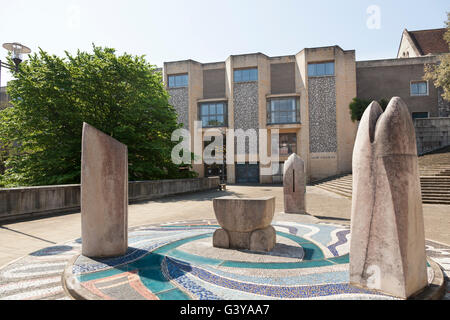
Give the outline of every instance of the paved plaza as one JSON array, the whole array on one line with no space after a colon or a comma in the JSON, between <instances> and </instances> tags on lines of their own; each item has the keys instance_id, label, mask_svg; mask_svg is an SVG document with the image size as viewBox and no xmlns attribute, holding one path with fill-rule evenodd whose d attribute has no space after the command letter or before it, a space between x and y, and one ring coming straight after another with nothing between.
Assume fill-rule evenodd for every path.
<instances>
[{"instance_id":1,"label":"paved plaza","mask_svg":"<svg viewBox=\"0 0 450 320\"><path fill-rule=\"evenodd\" d=\"M362 299L389 299L390 297L348 286L348 252L351 200L315 187L307 187L306 200L307 215L283 214L283 190L281 186L243 186L231 185L224 191L212 191L187 194L129 205L129 250L126 255L117 259L100 259L92 260L79 255L81 246L81 218L79 213L1 225L0 236L4 241L0 254L0 290L0 299L69 299L61 284L61 276L64 272L72 294L86 298L109 299L222 299L339 298ZM276 197L274 224L277 232L277 245L272 253L266 255L243 251L238 252L236 256L227 256L227 250L211 247L212 233L217 227L211 199L231 194L240 197L260 197L272 195ZM450 268L449 254L450 248L444 243L450 243L448 205L424 205L427 256L439 263L446 273ZM433 265L428 264L428 277L431 282L434 276Z\"/></svg>"}]
</instances>

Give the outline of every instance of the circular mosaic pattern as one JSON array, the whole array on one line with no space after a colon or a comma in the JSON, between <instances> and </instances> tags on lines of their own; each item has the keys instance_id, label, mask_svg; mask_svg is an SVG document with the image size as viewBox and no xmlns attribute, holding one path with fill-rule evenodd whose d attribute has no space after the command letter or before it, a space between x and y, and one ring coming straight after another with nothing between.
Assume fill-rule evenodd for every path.
<instances>
[{"instance_id":1,"label":"circular mosaic pattern","mask_svg":"<svg viewBox=\"0 0 450 320\"><path fill-rule=\"evenodd\" d=\"M137 227L129 229L129 248L127 253L122 257L94 260L80 255L81 240L39 250L0 269L0 299L69 299L62 286L61 277L64 269L68 287L80 297L102 299L183 299L232 300L250 299L393 299L385 295L352 287L348 284L349 240L350 233L347 227L328 224L315 224L284 222L280 221L273 224L277 232L277 245L271 253L229 250L212 248L212 234L218 228L215 221L199 221ZM449 247L427 241L427 254L447 269ZM434 277L429 267L429 279Z\"/></svg>"}]
</instances>

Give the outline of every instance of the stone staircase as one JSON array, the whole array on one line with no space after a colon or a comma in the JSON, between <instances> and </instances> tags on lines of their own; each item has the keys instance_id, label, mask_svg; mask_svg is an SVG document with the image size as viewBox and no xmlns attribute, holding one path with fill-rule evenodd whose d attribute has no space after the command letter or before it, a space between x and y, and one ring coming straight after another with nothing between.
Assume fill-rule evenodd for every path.
<instances>
[{"instance_id":1,"label":"stone staircase","mask_svg":"<svg viewBox=\"0 0 450 320\"><path fill-rule=\"evenodd\" d=\"M450 148L448 147L439 151L419 157L419 167L422 195L422 202L430 204L441 204L450 205ZM352 194L352 174L333 177L312 183L313 185L346 197L351 198Z\"/></svg>"}]
</instances>

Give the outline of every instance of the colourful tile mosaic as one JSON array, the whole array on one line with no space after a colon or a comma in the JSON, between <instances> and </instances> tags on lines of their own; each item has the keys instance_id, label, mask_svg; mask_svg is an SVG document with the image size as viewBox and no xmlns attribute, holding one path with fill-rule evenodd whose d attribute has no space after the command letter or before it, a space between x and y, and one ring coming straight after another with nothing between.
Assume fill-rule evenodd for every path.
<instances>
[{"instance_id":1,"label":"colourful tile mosaic","mask_svg":"<svg viewBox=\"0 0 450 320\"><path fill-rule=\"evenodd\" d=\"M116 258L93 260L80 255L70 269L82 288L99 299L110 299L187 300L191 299L206 300L235 299L391 299L391 297L353 287L348 284L348 272L350 231L345 227L329 224L309 224L280 221L274 223L278 239L283 239L282 252L276 256L276 260L261 253L243 252L236 256L217 253L211 248L202 251L203 246L207 246L217 225L213 219L130 228L129 233L130 247L126 255ZM81 252L81 238L68 243L49 247L35 252L0 269L0 299L69 299L62 288L61 276L71 260ZM450 267L448 262L449 246L426 240L427 255L441 265L447 278ZM294 259L284 255L299 247L305 254ZM185 251L193 246L198 246L197 250ZM450 299L448 292L444 299ZM249 256L255 259L244 260Z\"/></svg>"}]
</instances>

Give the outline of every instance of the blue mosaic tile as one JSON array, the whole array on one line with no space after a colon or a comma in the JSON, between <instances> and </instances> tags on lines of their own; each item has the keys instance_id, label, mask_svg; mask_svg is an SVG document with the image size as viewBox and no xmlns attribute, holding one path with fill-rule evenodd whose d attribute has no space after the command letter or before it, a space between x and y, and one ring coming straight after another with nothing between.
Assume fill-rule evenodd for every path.
<instances>
[{"instance_id":1,"label":"blue mosaic tile","mask_svg":"<svg viewBox=\"0 0 450 320\"><path fill-rule=\"evenodd\" d=\"M65 252L73 250L73 246L61 245L59 246L55 246L44 248L46 249L39 250L30 254L32 256L49 256L61 254Z\"/></svg>"},{"instance_id":2,"label":"blue mosaic tile","mask_svg":"<svg viewBox=\"0 0 450 320\"><path fill-rule=\"evenodd\" d=\"M276 286L260 285L232 280L234 279L223 278L211 273L193 266L186 265L173 260L173 264L183 271L194 275L200 279L207 282L230 289L248 292L255 294L283 298L306 298L324 296L347 293L372 294L377 294L374 292L353 287L347 284L331 284L307 286Z\"/></svg>"},{"instance_id":3,"label":"blue mosaic tile","mask_svg":"<svg viewBox=\"0 0 450 320\"><path fill-rule=\"evenodd\" d=\"M348 240L347 241L347 236L350 232L350 230L343 230L336 233L338 240L337 242L329 246L328 247L328 248L332 253L335 256L339 256L339 254L336 248L341 245L346 243Z\"/></svg>"},{"instance_id":4,"label":"blue mosaic tile","mask_svg":"<svg viewBox=\"0 0 450 320\"><path fill-rule=\"evenodd\" d=\"M177 289L172 289L174 290L171 290L157 294L158 298L161 300L190 300L190 297L181 291Z\"/></svg>"},{"instance_id":5,"label":"blue mosaic tile","mask_svg":"<svg viewBox=\"0 0 450 320\"><path fill-rule=\"evenodd\" d=\"M159 292L170 290L176 287L172 284L169 280L165 278L160 269L144 269L139 271L138 273L142 283L152 292L156 294L161 293Z\"/></svg>"},{"instance_id":6,"label":"blue mosaic tile","mask_svg":"<svg viewBox=\"0 0 450 320\"><path fill-rule=\"evenodd\" d=\"M183 271L175 266L170 259L165 259L165 268L167 273L167 277L183 287L184 288L198 299L201 300L220 300L220 297L214 295L211 291L207 290L201 286L197 285L194 281L190 280L186 275L186 271Z\"/></svg>"}]
</instances>

